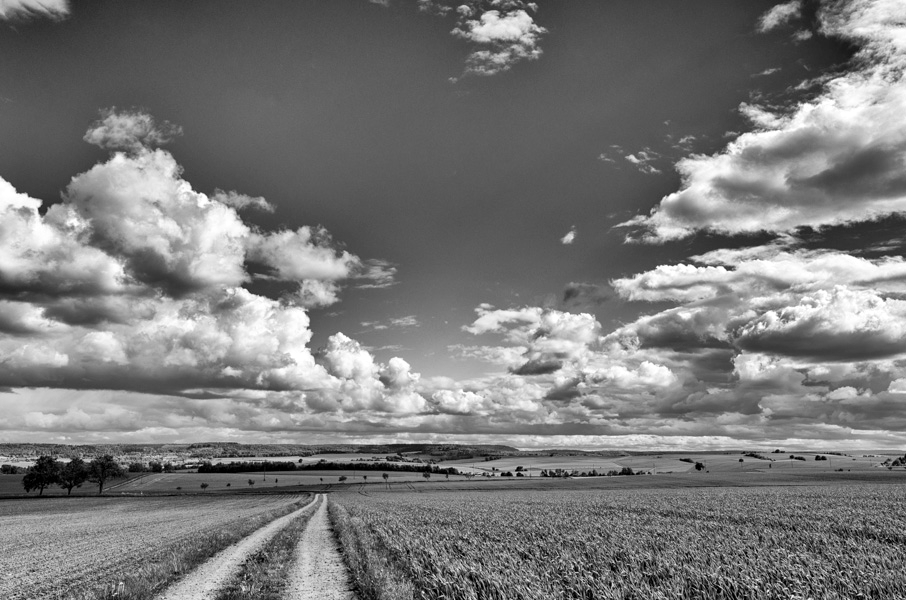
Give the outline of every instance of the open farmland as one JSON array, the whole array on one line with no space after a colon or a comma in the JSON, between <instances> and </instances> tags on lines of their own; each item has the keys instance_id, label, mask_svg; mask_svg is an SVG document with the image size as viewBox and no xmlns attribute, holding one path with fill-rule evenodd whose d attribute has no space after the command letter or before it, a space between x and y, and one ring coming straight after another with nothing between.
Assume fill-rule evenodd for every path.
<instances>
[{"instance_id":1,"label":"open farmland","mask_svg":"<svg viewBox=\"0 0 906 600\"><path fill-rule=\"evenodd\" d=\"M714 598L718 599L807 598L906 598L906 537L902 525L903 485L830 485L818 487L759 487L735 488L518 491L344 494L335 496L333 513L349 556L359 557L359 585L409 590L395 596L374 589L374 598L516 599L609 598ZM368 583L382 571L392 571L395 582Z\"/></svg>"},{"instance_id":2,"label":"open farmland","mask_svg":"<svg viewBox=\"0 0 906 600\"><path fill-rule=\"evenodd\" d=\"M261 471L238 473L206 473L184 472L148 474L141 478L128 481L111 489L110 494L156 493L201 492L200 486L203 482L208 484L207 493L229 491L254 490L278 491L283 488L301 486L307 488L330 489L340 484L339 477L346 477L345 484L383 484L382 471L347 470L268 472L265 479ZM387 471L388 479L390 483L417 482L425 480L421 472L401 472ZM451 476L450 480L465 480L463 476ZM443 479L444 476L434 474L431 479ZM255 483L251 486L247 483L250 479Z\"/></svg>"},{"instance_id":3,"label":"open farmland","mask_svg":"<svg viewBox=\"0 0 906 600\"><path fill-rule=\"evenodd\" d=\"M201 537L220 530L233 528L271 511L284 509L301 500L298 494L144 498L85 498L34 500L8 500L0 503L0 587L0 598L7 600L31 600L69 597L68 593L89 590L132 574L150 563L171 560L178 562L177 548L189 545ZM179 570L182 566L174 563L169 571Z\"/></svg>"}]
</instances>

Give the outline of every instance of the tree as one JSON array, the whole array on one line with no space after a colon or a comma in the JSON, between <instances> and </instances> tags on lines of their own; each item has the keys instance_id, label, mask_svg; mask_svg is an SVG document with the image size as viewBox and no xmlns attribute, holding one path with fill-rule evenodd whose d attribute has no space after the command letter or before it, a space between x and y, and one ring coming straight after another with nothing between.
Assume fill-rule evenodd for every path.
<instances>
[{"instance_id":1,"label":"tree","mask_svg":"<svg viewBox=\"0 0 906 600\"><path fill-rule=\"evenodd\" d=\"M430 479L431 475L429 472L425 471L424 473L423 471L423 476L426 480Z\"/></svg>"},{"instance_id":2,"label":"tree","mask_svg":"<svg viewBox=\"0 0 906 600\"><path fill-rule=\"evenodd\" d=\"M209 486L210 485L206 482L204 482L200 484L200 486L203 491L206 490Z\"/></svg>"},{"instance_id":3,"label":"tree","mask_svg":"<svg viewBox=\"0 0 906 600\"><path fill-rule=\"evenodd\" d=\"M29 468L23 480L23 485L27 493L35 489L39 490L39 495L42 495L44 489L52 484L57 483L59 479L59 473L62 465L49 456L40 456L32 467Z\"/></svg>"},{"instance_id":4,"label":"tree","mask_svg":"<svg viewBox=\"0 0 906 600\"><path fill-rule=\"evenodd\" d=\"M154 473L163 473L163 464L158 461L151 461L148 466L150 471Z\"/></svg>"},{"instance_id":5,"label":"tree","mask_svg":"<svg viewBox=\"0 0 906 600\"><path fill-rule=\"evenodd\" d=\"M248 485L251 486L253 486L255 482L254 481L253 479L249 479L248 481Z\"/></svg>"},{"instance_id":6,"label":"tree","mask_svg":"<svg viewBox=\"0 0 906 600\"><path fill-rule=\"evenodd\" d=\"M140 462L134 462L129 464L128 471L131 473L140 473L145 471L145 465Z\"/></svg>"},{"instance_id":7,"label":"tree","mask_svg":"<svg viewBox=\"0 0 906 600\"><path fill-rule=\"evenodd\" d=\"M72 489L81 487L84 482L88 480L90 474L89 473L88 465L80 458L73 458L70 462L64 465L61 469L59 474L58 485L62 488L67 490L67 495L71 495Z\"/></svg>"},{"instance_id":8,"label":"tree","mask_svg":"<svg viewBox=\"0 0 906 600\"><path fill-rule=\"evenodd\" d=\"M115 460L111 455L105 455L101 457L93 459L88 465L90 481L99 485L99 490L98 495L102 494L105 483L108 479L124 477L125 473L122 467Z\"/></svg>"},{"instance_id":9,"label":"tree","mask_svg":"<svg viewBox=\"0 0 906 600\"><path fill-rule=\"evenodd\" d=\"M347 480L347 477L344 475L339 477L339 482L341 482L341 483Z\"/></svg>"}]
</instances>

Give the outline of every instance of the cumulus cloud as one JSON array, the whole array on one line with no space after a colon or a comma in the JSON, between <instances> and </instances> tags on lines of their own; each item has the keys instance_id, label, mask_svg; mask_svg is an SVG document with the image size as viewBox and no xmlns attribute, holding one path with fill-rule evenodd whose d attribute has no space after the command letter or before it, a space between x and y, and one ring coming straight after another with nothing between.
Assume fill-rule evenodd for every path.
<instances>
[{"instance_id":1,"label":"cumulus cloud","mask_svg":"<svg viewBox=\"0 0 906 600\"><path fill-rule=\"evenodd\" d=\"M793 20L797 19L801 16L802 4L801 0L791 0L788 2L776 5L767 11L760 17L757 28L759 32L763 33L771 31Z\"/></svg>"},{"instance_id":2,"label":"cumulus cloud","mask_svg":"<svg viewBox=\"0 0 906 600\"><path fill-rule=\"evenodd\" d=\"M493 8L482 12L478 5L462 5L458 11L461 20L452 32L454 36L464 39L479 47L467 57L466 74L492 75L509 70L515 63L525 60L536 60L543 54L539 44L541 36L548 31L537 25L525 9L528 5L521 2L491 2Z\"/></svg>"},{"instance_id":3,"label":"cumulus cloud","mask_svg":"<svg viewBox=\"0 0 906 600\"><path fill-rule=\"evenodd\" d=\"M158 122L149 114L139 110L127 111L119 111L114 107L100 110L101 118L92 125L84 135L84 141L107 149L134 151L138 149L163 145L182 134L182 128L166 121Z\"/></svg>"},{"instance_id":4,"label":"cumulus cloud","mask_svg":"<svg viewBox=\"0 0 906 600\"><path fill-rule=\"evenodd\" d=\"M273 211L265 199L218 191L211 197L194 190L171 154L148 146L161 141L160 130L146 114L109 112L102 123L92 126L85 138L125 152L114 152L109 159L72 178L61 202L48 207L0 180L0 386L19 389L104 389L210 398L242 391L270 394L277 411L309 412L325 403L343 411L413 412L425 408L423 398L413 390L419 378L401 358L380 365L354 341L337 333L324 363L310 351L311 331L307 308L336 303L341 283L359 276L385 282L392 273L388 264L376 261L363 276L365 262L339 247L322 227L303 226L292 230L262 231L244 222L238 210L252 206ZM256 276L278 281L296 290L273 299L245 288ZM33 414L26 421L57 427L72 421L73 411ZM413 318L404 316L399 324L412 325Z\"/></svg>"},{"instance_id":5,"label":"cumulus cloud","mask_svg":"<svg viewBox=\"0 0 906 600\"><path fill-rule=\"evenodd\" d=\"M906 125L900 116L906 111L906 83L902 77L906 66L906 47L895 21L902 10L897 0L857 0L824 5L818 15L824 33L856 43L860 48L851 69L841 75L827 78L820 93L796 105L777 110L745 103L741 108L755 129L741 135L722 152L710 156L696 155L683 159L676 165L684 183L680 190L665 197L649 216L639 216L622 225L643 228L642 239L657 242L685 237L704 229L726 234L791 231L801 227L821 227L875 219L906 211Z\"/></svg>"},{"instance_id":6,"label":"cumulus cloud","mask_svg":"<svg viewBox=\"0 0 906 600\"><path fill-rule=\"evenodd\" d=\"M0 0L0 19L7 20L17 18L48 17L55 19L60 19L66 17L69 13L69 4L68 0Z\"/></svg>"}]
</instances>

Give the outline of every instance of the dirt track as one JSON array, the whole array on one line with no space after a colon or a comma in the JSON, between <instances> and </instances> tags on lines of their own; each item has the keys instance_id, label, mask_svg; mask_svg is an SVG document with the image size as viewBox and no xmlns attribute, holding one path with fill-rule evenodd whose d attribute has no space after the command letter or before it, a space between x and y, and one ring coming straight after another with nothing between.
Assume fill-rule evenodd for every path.
<instances>
[{"instance_id":1,"label":"dirt track","mask_svg":"<svg viewBox=\"0 0 906 600\"><path fill-rule=\"evenodd\" d=\"M314 499L304 507L277 519L217 554L191 572L183 579L170 586L157 600L213 600L218 592L251 554L258 550L294 518L320 500L322 495L316 495ZM322 501L321 508L325 505Z\"/></svg>"},{"instance_id":2,"label":"dirt track","mask_svg":"<svg viewBox=\"0 0 906 600\"><path fill-rule=\"evenodd\" d=\"M325 498L311 518L296 549L294 564L291 569L283 600L355 600L356 596L351 590L351 584L347 570L339 551L338 544L328 521Z\"/></svg>"}]
</instances>

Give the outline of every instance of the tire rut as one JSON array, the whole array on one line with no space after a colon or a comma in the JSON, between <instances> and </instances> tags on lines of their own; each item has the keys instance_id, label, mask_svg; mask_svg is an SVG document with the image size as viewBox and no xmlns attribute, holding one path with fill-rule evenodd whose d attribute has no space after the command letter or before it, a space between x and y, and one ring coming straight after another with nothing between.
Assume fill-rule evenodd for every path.
<instances>
[{"instance_id":1,"label":"tire rut","mask_svg":"<svg viewBox=\"0 0 906 600\"><path fill-rule=\"evenodd\" d=\"M326 497L309 522L296 548L294 562L290 572L283 598L287 600L357 600L348 571L339 550L339 545L327 517Z\"/></svg>"},{"instance_id":2,"label":"tire rut","mask_svg":"<svg viewBox=\"0 0 906 600\"><path fill-rule=\"evenodd\" d=\"M303 512L309 509L320 500L323 508L324 501L319 493L305 506L287 515L278 518L218 553L200 565L186 576L166 589L156 600L214 600L218 592L228 583L230 578L251 554L257 551L293 519Z\"/></svg>"}]
</instances>

